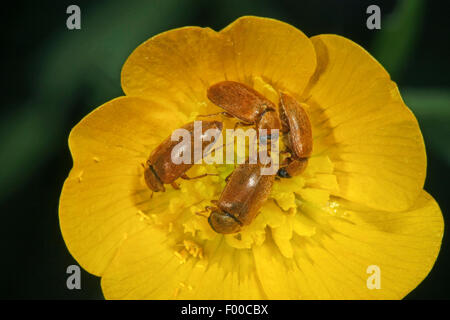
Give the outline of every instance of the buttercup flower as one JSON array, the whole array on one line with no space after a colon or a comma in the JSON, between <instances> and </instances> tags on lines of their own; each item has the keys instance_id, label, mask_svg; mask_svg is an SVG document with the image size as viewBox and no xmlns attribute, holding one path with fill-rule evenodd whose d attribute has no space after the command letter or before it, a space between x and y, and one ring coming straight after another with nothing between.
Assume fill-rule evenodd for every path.
<instances>
[{"instance_id":1,"label":"buttercup flower","mask_svg":"<svg viewBox=\"0 0 450 320\"><path fill-rule=\"evenodd\" d=\"M426 157L423 139L416 119L404 103L396 85L382 66L365 50L350 40L336 35L320 35L309 38L293 26L276 20L256 17L242 17L219 32L207 28L187 27L164 32L143 43L129 57L122 70L122 86L125 96L114 99L97 108L72 129L68 143L75 163L62 189L59 212L61 230L69 251L85 270L102 278L101 284L106 299L396 299L404 297L426 277L437 258L443 233L443 218L437 203L423 189L426 172ZM229 79L250 86L278 106L279 92L285 92L306 105L312 128L314 148L306 169L302 174L289 179L277 179L267 200L253 222L239 233L224 235L214 232L204 216L197 214L219 196L234 165L195 165L186 173L193 177L207 172L219 174L193 180L177 180L179 191L168 185L165 192L152 193L145 184L143 166L151 152L174 130L196 119L199 114L209 114L224 111L207 99L206 93L210 85ZM235 120L219 116L225 127L232 128ZM377 286L371 286L371 270L377 270Z\"/></svg>"}]
</instances>

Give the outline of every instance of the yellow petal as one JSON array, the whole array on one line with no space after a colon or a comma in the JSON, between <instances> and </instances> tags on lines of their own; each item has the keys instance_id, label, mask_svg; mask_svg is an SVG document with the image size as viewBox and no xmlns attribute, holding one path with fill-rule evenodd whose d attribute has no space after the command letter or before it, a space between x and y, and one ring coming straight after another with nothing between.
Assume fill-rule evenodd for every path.
<instances>
[{"instance_id":1,"label":"yellow petal","mask_svg":"<svg viewBox=\"0 0 450 320\"><path fill-rule=\"evenodd\" d=\"M178 108L187 112L198 111L207 104L206 90L213 83L223 80L224 72L222 61L226 55L224 51L227 43L220 34L208 28L192 27L186 27L168 31L151 38L134 50L125 63L122 70L122 87L127 96L140 96L165 101L169 99L177 104Z\"/></svg>"},{"instance_id":2,"label":"yellow petal","mask_svg":"<svg viewBox=\"0 0 450 320\"><path fill-rule=\"evenodd\" d=\"M264 298L255 273L253 258L250 250L240 249L234 249L228 246L222 236L217 236L215 240L209 241L202 247L203 253L203 258L196 258L188 254L177 254L175 253L183 250L180 242L155 227L150 226L124 242L114 259L102 277L102 287L105 297L109 299L260 299ZM180 259L180 255L183 255L184 259Z\"/></svg>"},{"instance_id":3,"label":"yellow petal","mask_svg":"<svg viewBox=\"0 0 450 320\"><path fill-rule=\"evenodd\" d=\"M426 155L422 136L416 119L403 102L395 83L391 81L389 75L377 61L361 47L349 40L335 35L322 35L311 38L317 52L318 66L308 93L312 126L322 133L315 137L315 146L328 146L321 150L317 149L313 151L327 154L333 162L340 190L335 194L352 201L364 204L376 209L394 211L406 210L412 205L423 186L426 173Z\"/></svg>"},{"instance_id":4,"label":"yellow petal","mask_svg":"<svg viewBox=\"0 0 450 320\"><path fill-rule=\"evenodd\" d=\"M309 237L315 234L316 230L316 228L313 222L312 222L302 214L300 214L295 216L292 220L292 227L294 232L301 236Z\"/></svg>"},{"instance_id":5,"label":"yellow petal","mask_svg":"<svg viewBox=\"0 0 450 320\"><path fill-rule=\"evenodd\" d=\"M201 113L212 113L220 110L206 98L206 90L214 83L225 80L239 81L251 85L261 86L262 82L293 93L301 93L315 69L316 61L314 49L310 40L302 32L288 24L273 19L253 17L242 17L218 33L208 28L188 27L171 30L160 34L141 44L128 58L122 70L122 86L126 95L150 98L161 102L170 101L187 114L194 112Z\"/></svg>"},{"instance_id":6,"label":"yellow petal","mask_svg":"<svg viewBox=\"0 0 450 320\"><path fill-rule=\"evenodd\" d=\"M305 189L301 189L298 193L305 201L312 202L318 204L325 204L328 202L330 194L326 191L321 189L309 188L303 188Z\"/></svg>"},{"instance_id":7,"label":"yellow petal","mask_svg":"<svg viewBox=\"0 0 450 320\"><path fill-rule=\"evenodd\" d=\"M293 259L288 259L283 256L272 241L268 238L262 246L253 249L258 275L265 292L269 299L298 299L397 299L402 298L417 286L427 275L435 262L440 248L443 232L443 217L437 204L427 192L422 192L414 206L409 210L394 214L387 212L380 212L347 202L341 201L337 215L330 215L327 211L304 203L300 209L308 220L316 225L316 233L309 237L302 237L294 233L292 239L294 255ZM371 266L379 267L380 290L370 286L372 273Z\"/></svg>"},{"instance_id":8,"label":"yellow petal","mask_svg":"<svg viewBox=\"0 0 450 320\"><path fill-rule=\"evenodd\" d=\"M296 220L292 215L286 217L286 222L281 225L280 227L272 229L272 236L275 243L284 257L292 258L293 254L293 249L290 241L292 237L293 233L293 221Z\"/></svg>"},{"instance_id":9,"label":"yellow petal","mask_svg":"<svg viewBox=\"0 0 450 320\"><path fill-rule=\"evenodd\" d=\"M169 108L138 98L121 97L106 103L92 112L73 128L69 138L69 145L74 161L74 166L64 184L60 200L59 215L62 234L70 252L85 269L93 274L100 275L114 255L121 242L130 235L146 226L148 217L142 213L147 211L151 194L143 181L143 169L141 165L148 157L152 149L175 128L186 121L183 117ZM152 200L154 211L168 208L171 191L169 186L167 193L155 195Z\"/></svg>"},{"instance_id":10,"label":"yellow petal","mask_svg":"<svg viewBox=\"0 0 450 320\"><path fill-rule=\"evenodd\" d=\"M301 94L313 73L316 66L316 56L311 42L301 31L286 23L273 19L250 16L245 16L236 20L220 32L231 40L234 54L232 64L236 74L231 73L232 76L237 76L237 81L250 83L254 77L259 77L279 90L286 90L296 94Z\"/></svg>"}]
</instances>

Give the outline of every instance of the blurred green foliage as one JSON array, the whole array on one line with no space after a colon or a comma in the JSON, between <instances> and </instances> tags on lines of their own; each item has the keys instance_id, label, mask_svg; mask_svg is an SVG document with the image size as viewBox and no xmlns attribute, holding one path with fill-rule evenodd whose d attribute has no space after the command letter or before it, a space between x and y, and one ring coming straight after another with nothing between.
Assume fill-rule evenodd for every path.
<instances>
[{"instance_id":1,"label":"blurred green foliage","mask_svg":"<svg viewBox=\"0 0 450 320\"><path fill-rule=\"evenodd\" d=\"M35 85L33 97L17 110L1 120L0 140L3 144L0 152L1 166L9 169L0 171L0 201L23 183L55 150L55 142L61 137L67 117L71 114L70 108L77 108L72 99L80 89L89 88L89 108L82 111L86 113L110 99L122 94L120 87L120 72L122 65L132 50L151 35L164 31L167 21L187 22L192 13L193 1L174 1L165 1L127 2L125 6L121 1L102 2L90 7L89 11L82 11L82 29L78 31L70 31L62 29L52 37L39 53L33 70Z\"/></svg>"},{"instance_id":2,"label":"blurred green foliage","mask_svg":"<svg viewBox=\"0 0 450 320\"><path fill-rule=\"evenodd\" d=\"M405 103L412 109L420 124L427 146L443 160L448 167L450 167L450 90L446 88L420 89L422 88L407 88L402 91Z\"/></svg>"},{"instance_id":3,"label":"blurred green foliage","mask_svg":"<svg viewBox=\"0 0 450 320\"><path fill-rule=\"evenodd\" d=\"M425 3L423 0L403 0L398 2L397 6L393 12L388 16L384 18L381 30L376 36L373 42L373 51L372 53L389 72L394 79L400 74L403 68L405 68L413 50L416 46L418 36L421 30L424 15Z\"/></svg>"}]
</instances>

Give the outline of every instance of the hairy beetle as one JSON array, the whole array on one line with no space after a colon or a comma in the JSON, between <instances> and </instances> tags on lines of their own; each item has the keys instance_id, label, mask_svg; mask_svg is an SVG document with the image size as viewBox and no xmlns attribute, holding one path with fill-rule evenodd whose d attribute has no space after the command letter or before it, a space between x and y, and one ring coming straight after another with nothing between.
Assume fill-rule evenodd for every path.
<instances>
[{"instance_id":1,"label":"hairy beetle","mask_svg":"<svg viewBox=\"0 0 450 320\"><path fill-rule=\"evenodd\" d=\"M227 183L218 200L211 202L216 206L205 208L211 212L208 219L210 226L218 233L227 234L239 232L243 226L248 225L254 220L264 202L266 201L271 191L275 176L273 175L261 175L261 169L263 167L259 164L241 164L235 169L227 179Z\"/></svg>"},{"instance_id":2,"label":"hairy beetle","mask_svg":"<svg viewBox=\"0 0 450 320\"><path fill-rule=\"evenodd\" d=\"M291 177L302 173L305 169L307 165L308 159L311 156L313 143L311 123L307 114L301 103L297 102L294 98L284 93L280 93L280 101L279 105L282 130L283 133L287 133L288 137L288 146L292 154L292 155L288 160L287 165L279 169L278 176L285 178Z\"/></svg>"},{"instance_id":3,"label":"hairy beetle","mask_svg":"<svg viewBox=\"0 0 450 320\"><path fill-rule=\"evenodd\" d=\"M248 86L238 82L232 81L222 81L210 86L207 91L207 97L212 102L226 111L221 113L231 117L235 117L241 120L237 125L256 125L256 129L266 129L269 139L272 129L281 129L280 119L275 105L258 92Z\"/></svg>"},{"instance_id":4,"label":"hairy beetle","mask_svg":"<svg viewBox=\"0 0 450 320\"><path fill-rule=\"evenodd\" d=\"M189 177L184 173L193 166L194 162L175 164L172 159L172 150L180 143L177 141L172 141L171 135L155 148L144 166L144 178L147 185L153 192L165 191L164 184L170 184L176 189L180 188L175 181L179 178L186 179L186 180L199 178L212 174L205 174L195 177ZM202 121L202 130L201 137L195 137L198 139L200 138L202 142L202 150L209 150L216 141L211 142L206 139L206 132L210 129L216 129L221 132L224 125L218 121ZM177 152L194 154L194 121L185 125L181 128L186 130L190 133L191 143L187 144L183 144Z\"/></svg>"}]
</instances>

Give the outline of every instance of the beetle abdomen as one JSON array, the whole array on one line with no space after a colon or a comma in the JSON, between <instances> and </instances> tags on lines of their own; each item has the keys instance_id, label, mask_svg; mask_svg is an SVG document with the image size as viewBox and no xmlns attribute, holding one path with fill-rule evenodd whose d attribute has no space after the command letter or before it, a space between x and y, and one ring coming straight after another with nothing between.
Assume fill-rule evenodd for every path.
<instances>
[{"instance_id":1,"label":"beetle abdomen","mask_svg":"<svg viewBox=\"0 0 450 320\"><path fill-rule=\"evenodd\" d=\"M230 81L224 81L217 83L208 88L207 96L211 102L224 109L228 113L248 123L255 123L260 116L262 112L268 108L271 109L276 110L275 106L272 102L256 91L248 86L238 82Z\"/></svg>"},{"instance_id":2,"label":"beetle abdomen","mask_svg":"<svg viewBox=\"0 0 450 320\"><path fill-rule=\"evenodd\" d=\"M261 165L255 164L240 164L233 172L218 201L218 207L223 211L231 215L243 225L247 225L251 223L256 216L263 204L269 196L274 180L274 175L261 175Z\"/></svg>"},{"instance_id":3,"label":"beetle abdomen","mask_svg":"<svg viewBox=\"0 0 450 320\"><path fill-rule=\"evenodd\" d=\"M149 158L149 161L152 165L155 173L164 184L169 184L173 182L193 166L194 162L194 145L195 147L194 139L197 138L202 140L202 152L207 147L211 147L211 141L205 138L206 136L206 132L210 129L216 129L222 132L223 124L218 121L202 121L202 133L200 137L194 137L194 122L189 123L180 128L187 130L190 134L190 143L183 143L186 141L172 141L172 136L167 137L156 149L154 149ZM188 152L190 161L186 163L175 164L172 158L172 150L181 143L183 144L178 147L177 153L181 155L182 153L187 154Z\"/></svg>"}]
</instances>

